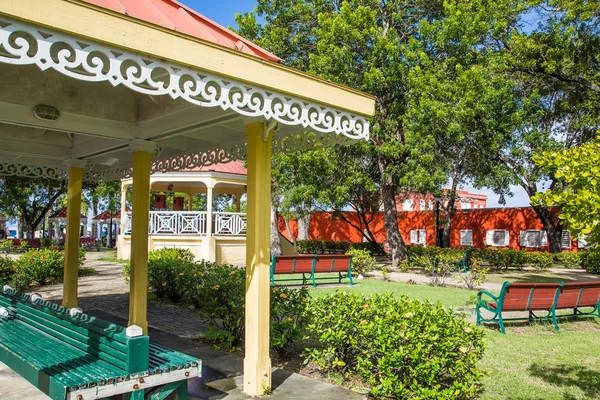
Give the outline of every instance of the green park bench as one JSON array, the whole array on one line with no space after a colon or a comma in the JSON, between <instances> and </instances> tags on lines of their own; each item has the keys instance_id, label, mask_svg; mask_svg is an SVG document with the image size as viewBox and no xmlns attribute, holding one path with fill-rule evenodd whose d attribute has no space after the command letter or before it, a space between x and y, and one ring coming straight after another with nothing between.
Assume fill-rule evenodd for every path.
<instances>
[{"instance_id":1,"label":"green park bench","mask_svg":"<svg viewBox=\"0 0 600 400\"><path fill-rule=\"evenodd\" d=\"M141 328L134 326L125 328L82 313L78 308L68 309L41 299L39 295L28 295L19 293L5 285L0 291L0 361L24 378L54 400L62 399L75 400L102 399L122 395L124 399L138 400L145 399L161 400L172 394L180 400L187 400L187 379L200 376L201 361L185 354L151 343L148 336L142 334Z\"/></svg>"},{"instance_id":2,"label":"green park bench","mask_svg":"<svg viewBox=\"0 0 600 400\"><path fill-rule=\"evenodd\" d=\"M463 255L461 259L461 260L452 263L453 266L456 272L457 271L463 270L461 271L465 273L471 268L472 262L471 260L472 250L466 250Z\"/></svg>"},{"instance_id":3,"label":"green park bench","mask_svg":"<svg viewBox=\"0 0 600 400\"><path fill-rule=\"evenodd\" d=\"M551 320L554 324L556 330L558 330L558 323L556 317L556 306L563 283L515 283L505 282L502 287L500 294L496 296L487 291L480 291L477 296L476 315L476 319L477 325L484 323L490 322L498 324L502 333L505 333L504 321L526 320L530 322L537 318L547 320ZM507 318L503 316L503 312L529 312L528 317L517 317ZM484 318L480 310L484 309L493 314L490 318ZM540 317L536 316L535 311L546 311L547 315ZM483 298L483 296L487 296L491 302Z\"/></svg>"},{"instance_id":4,"label":"green park bench","mask_svg":"<svg viewBox=\"0 0 600 400\"><path fill-rule=\"evenodd\" d=\"M353 286L352 273L352 255L316 255L297 255L289 256L273 255L271 263L270 274L272 285L275 286L275 282L282 281L293 281L294 279L285 278L276 280L274 275L283 274L302 274L302 278L296 280L301 280L304 285L309 278L315 288L317 284L315 275L319 273L338 273L338 277L325 277L319 279L337 279L339 284L345 278L349 279L349 284Z\"/></svg>"},{"instance_id":5,"label":"green park bench","mask_svg":"<svg viewBox=\"0 0 600 400\"><path fill-rule=\"evenodd\" d=\"M486 291L478 292L478 300L476 308L477 320L477 325L487 322L498 323L502 333L505 333L504 321L513 320L526 320L531 321L537 317L533 311L543 310L549 313L541 318L551 320L558 331L557 310L572 309L573 314L562 314L558 317L600 316L600 281L594 282L548 283L515 283L505 282L498 297ZM529 316L525 318L504 318L502 312L529 311ZM484 318L481 313L481 308L493 313L492 318ZM489 297L492 301L483 300L483 296ZM589 311L582 311L585 307Z\"/></svg>"}]
</instances>

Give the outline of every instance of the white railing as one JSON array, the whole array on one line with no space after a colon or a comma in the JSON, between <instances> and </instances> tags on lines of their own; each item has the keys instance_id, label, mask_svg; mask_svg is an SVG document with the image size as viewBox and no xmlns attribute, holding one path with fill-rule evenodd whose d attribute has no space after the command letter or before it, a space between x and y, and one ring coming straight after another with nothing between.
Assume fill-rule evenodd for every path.
<instances>
[{"instance_id":1,"label":"white railing","mask_svg":"<svg viewBox=\"0 0 600 400\"><path fill-rule=\"evenodd\" d=\"M246 235L246 213L227 213L217 212L213 213L215 218L214 231L214 235Z\"/></svg>"},{"instance_id":2,"label":"white railing","mask_svg":"<svg viewBox=\"0 0 600 400\"><path fill-rule=\"evenodd\" d=\"M149 235L206 235L207 229L207 214L203 211L150 211L149 220ZM231 213L215 212L213 215L213 233L216 235L246 235L246 214L242 213ZM125 212L125 227L124 234L129 235L131 231L131 212Z\"/></svg>"}]
</instances>

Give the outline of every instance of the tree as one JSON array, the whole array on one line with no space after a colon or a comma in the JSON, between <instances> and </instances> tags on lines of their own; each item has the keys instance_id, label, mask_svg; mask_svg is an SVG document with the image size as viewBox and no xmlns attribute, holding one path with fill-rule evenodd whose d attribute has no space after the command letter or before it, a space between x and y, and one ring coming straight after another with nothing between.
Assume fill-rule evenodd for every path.
<instances>
[{"instance_id":1,"label":"tree","mask_svg":"<svg viewBox=\"0 0 600 400\"><path fill-rule=\"evenodd\" d=\"M109 223L109 228L107 234L107 247L112 247L113 239L113 222L112 215L116 213L116 211L120 209L120 205L121 185L120 181L107 181L105 182L100 182L95 189L95 193L104 209L109 211L111 216Z\"/></svg>"},{"instance_id":2,"label":"tree","mask_svg":"<svg viewBox=\"0 0 600 400\"><path fill-rule=\"evenodd\" d=\"M542 1L538 0L525 3L530 7L525 10L529 15L535 15L539 25L530 33L515 28L508 39L500 44L495 69L514 84L514 102L519 106L518 117L513 134L495 158L504 168L500 183L493 180L486 183L502 195L508 194L506 182L519 184L531 198L537 195L540 184L557 191L558 182L555 176L546 173L533 162L534 158L548 152L565 150L591 141L599 124L600 80L599 56L600 38L598 34L600 3L591 1L551 0ZM532 206L547 233L551 252L556 253L561 251L562 222L546 207L536 203Z\"/></svg>"},{"instance_id":3,"label":"tree","mask_svg":"<svg viewBox=\"0 0 600 400\"><path fill-rule=\"evenodd\" d=\"M570 233L576 237L583 235L589 235L587 241L594 244L600 243L600 136L593 142L557 152L545 152L541 155L534 157L534 162L544 173L554 176L557 183L554 188L542 193L537 193L532 199L532 205L543 207L557 206L561 208L559 218L565 222Z\"/></svg>"},{"instance_id":4,"label":"tree","mask_svg":"<svg viewBox=\"0 0 600 400\"><path fill-rule=\"evenodd\" d=\"M379 171L379 183L384 214L385 228L392 255L392 265L397 266L406 256L406 247L398 229L395 197L399 186L423 187L436 182L434 178L440 178L426 169L432 165L431 142L422 147L423 139L415 140L404 129L402 117L406 107L407 77L411 64L404 55L403 49L412 37L417 36L420 22L423 18L432 19L440 17L442 2L420 0L408 3L399 1L356 0L352 1L322 0L282 1L260 0L254 12L237 18L241 34L282 55L288 64L305 69L309 72L372 94L377 97L376 115L371 121L371 139ZM282 36L294 38L280 44ZM265 20L262 26L257 23L257 17Z\"/></svg>"},{"instance_id":5,"label":"tree","mask_svg":"<svg viewBox=\"0 0 600 400\"><path fill-rule=\"evenodd\" d=\"M56 203L67 191L67 185L65 181L38 178L34 179L11 176L0 178L0 192L2 195L0 198L0 211L10 217L23 220L23 228L22 232L26 231L29 238L33 238L35 232L46 216Z\"/></svg>"}]
</instances>

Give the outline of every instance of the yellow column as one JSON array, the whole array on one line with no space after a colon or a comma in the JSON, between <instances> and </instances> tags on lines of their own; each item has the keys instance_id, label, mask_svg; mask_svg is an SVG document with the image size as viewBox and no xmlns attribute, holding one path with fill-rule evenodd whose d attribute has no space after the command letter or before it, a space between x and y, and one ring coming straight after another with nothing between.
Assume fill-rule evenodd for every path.
<instances>
[{"instance_id":1,"label":"yellow column","mask_svg":"<svg viewBox=\"0 0 600 400\"><path fill-rule=\"evenodd\" d=\"M253 396L261 396L271 387L271 364L269 352L270 310L270 291L269 274L270 252L270 206L271 168L271 154L272 132L264 139L264 123L254 122L246 125L247 143L247 231L245 325L244 393Z\"/></svg>"},{"instance_id":2,"label":"yellow column","mask_svg":"<svg viewBox=\"0 0 600 400\"><path fill-rule=\"evenodd\" d=\"M67 216L66 227L64 273L63 296L62 306L70 308L77 307L78 303L77 295L78 289L79 249L81 205L82 187L82 183L84 171L83 167L75 166L78 163L71 163L68 172Z\"/></svg>"},{"instance_id":3,"label":"yellow column","mask_svg":"<svg viewBox=\"0 0 600 400\"><path fill-rule=\"evenodd\" d=\"M150 198L150 170L152 158L151 150L154 144L147 142L136 142L129 146L133 153L133 178L132 213L130 269L130 294L129 325L136 325L142 328L147 335L147 314L148 266L148 233Z\"/></svg>"}]
</instances>

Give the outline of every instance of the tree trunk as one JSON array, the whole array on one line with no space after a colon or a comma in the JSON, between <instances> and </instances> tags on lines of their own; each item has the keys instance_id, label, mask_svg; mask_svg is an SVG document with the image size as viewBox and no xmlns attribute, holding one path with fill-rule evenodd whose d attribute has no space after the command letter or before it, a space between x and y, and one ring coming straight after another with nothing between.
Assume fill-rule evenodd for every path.
<instances>
[{"instance_id":1,"label":"tree trunk","mask_svg":"<svg viewBox=\"0 0 600 400\"><path fill-rule=\"evenodd\" d=\"M95 197L93 197L92 202L92 203L94 218L97 214L98 216L98 199ZM92 227L92 236L93 238L97 238L98 236L98 224L93 224Z\"/></svg>"},{"instance_id":2,"label":"tree trunk","mask_svg":"<svg viewBox=\"0 0 600 400\"><path fill-rule=\"evenodd\" d=\"M442 245L443 248L450 248L451 227L452 219L455 213L456 209L456 192L458 184L459 179L455 177L453 180L452 185L450 190L447 204L444 208L445 213L443 223Z\"/></svg>"},{"instance_id":3,"label":"tree trunk","mask_svg":"<svg viewBox=\"0 0 600 400\"><path fill-rule=\"evenodd\" d=\"M392 259L392 266L397 267L407 256L407 250L399 230L397 218L397 213L395 196L396 196L394 184L391 178L386 171L389 161L384 156L378 155L378 163L381 176L381 189L384 218L384 225Z\"/></svg>"},{"instance_id":4,"label":"tree trunk","mask_svg":"<svg viewBox=\"0 0 600 400\"><path fill-rule=\"evenodd\" d=\"M111 212L111 216L109 222L108 230L107 235L107 246L108 248L112 248L112 232L113 226L112 215L112 211L109 212Z\"/></svg>"},{"instance_id":5,"label":"tree trunk","mask_svg":"<svg viewBox=\"0 0 600 400\"><path fill-rule=\"evenodd\" d=\"M309 232L310 220L311 216L309 211L304 217L298 218L298 235L297 240L308 240L309 238Z\"/></svg>"},{"instance_id":6,"label":"tree trunk","mask_svg":"<svg viewBox=\"0 0 600 400\"><path fill-rule=\"evenodd\" d=\"M270 213L271 217L270 236L270 246L271 256L278 255L282 254L281 242L280 240L278 226L278 218L277 211L271 202Z\"/></svg>"},{"instance_id":7,"label":"tree trunk","mask_svg":"<svg viewBox=\"0 0 600 400\"><path fill-rule=\"evenodd\" d=\"M560 222L555 221L551 212L548 208L544 207L534 207L533 208L536 214L542 223L547 234L549 249L550 252L554 254L560 253L562 250L561 242L563 226Z\"/></svg>"},{"instance_id":8,"label":"tree trunk","mask_svg":"<svg viewBox=\"0 0 600 400\"><path fill-rule=\"evenodd\" d=\"M288 219L284 218L284 220L287 232L288 233L290 242L295 246L296 244L297 238L294 237L291 230L290 224Z\"/></svg>"}]
</instances>

